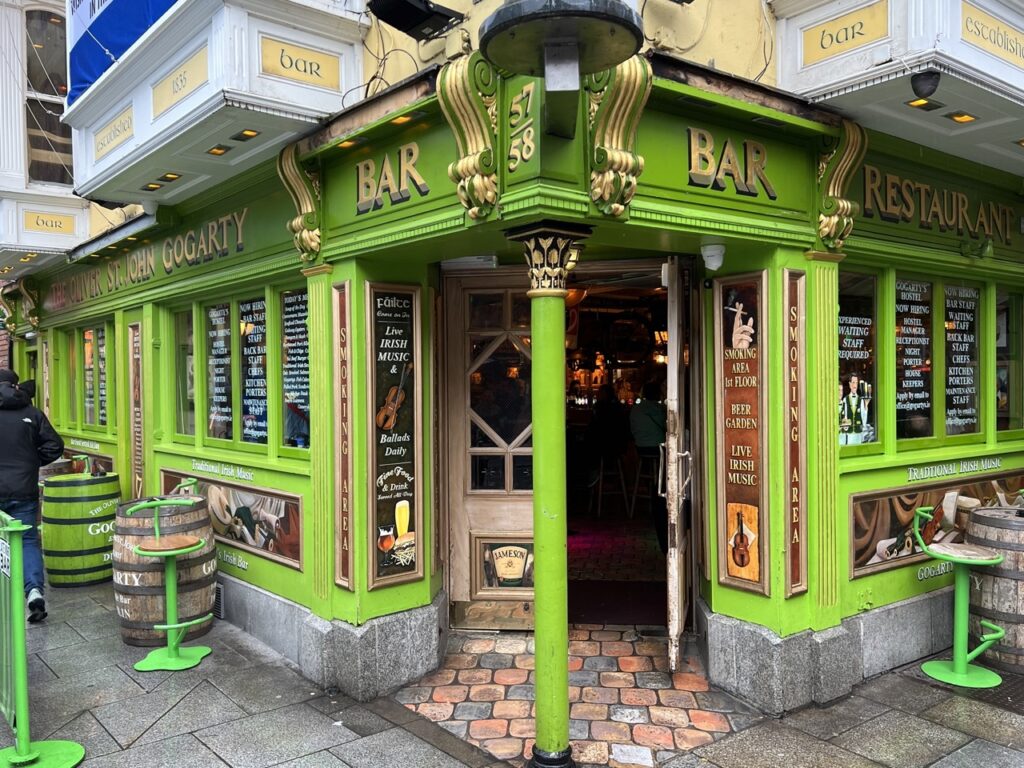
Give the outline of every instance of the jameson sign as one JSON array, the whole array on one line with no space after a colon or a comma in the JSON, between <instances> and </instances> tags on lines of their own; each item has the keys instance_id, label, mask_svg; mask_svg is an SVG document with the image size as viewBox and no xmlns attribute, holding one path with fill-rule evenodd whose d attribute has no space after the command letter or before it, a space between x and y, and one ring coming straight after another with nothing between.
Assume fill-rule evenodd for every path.
<instances>
[{"instance_id":1,"label":"jameson sign","mask_svg":"<svg viewBox=\"0 0 1024 768\"><path fill-rule=\"evenodd\" d=\"M419 369L417 358L420 334L418 287L368 285L368 297L373 403L371 437L372 474L370 533L372 537L370 587L417 579L422 576L422 553L419 457L421 427Z\"/></svg>"}]
</instances>

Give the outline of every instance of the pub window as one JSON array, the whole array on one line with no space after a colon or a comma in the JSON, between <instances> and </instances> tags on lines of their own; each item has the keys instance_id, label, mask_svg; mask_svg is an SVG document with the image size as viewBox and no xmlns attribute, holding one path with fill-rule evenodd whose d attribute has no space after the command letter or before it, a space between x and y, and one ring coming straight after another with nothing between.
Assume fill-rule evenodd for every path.
<instances>
[{"instance_id":1,"label":"pub window","mask_svg":"<svg viewBox=\"0 0 1024 768\"><path fill-rule=\"evenodd\" d=\"M78 409L78 385L80 378L78 367L78 340L76 334L70 333L66 336L67 344L67 362L68 410L64 423L70 426L77 425L79 420Z\"/></svg>"},{"instance_id":2,"label":"pub window","mask_svg":"<svg viewBox=\"0 0 1024 768\"><path fill-rule=\"evenodd\" d=\"M228 302L205 307L207 341L206 346L207 368L207 433L210 437L230 440L233 436L231 337L231 306Z\"/></svg>"},{"instance_id":3,"label":"pub window","mask_svg":"<svg viewBox=\"0 0 1024 768\"><path fill-rule=\"evenodd\" d=\"M998 430L1013 430L1024 429L1024 293L997 290L996 299L996 418Z\"/></svg>"},{"instance_id":4,"label":"pub window","mask_svg":"<svg viewBox=\"0 0 1024 768\"><path fill-rule=\"evenodd\" d=\"M105 426L107 421L106 333L104 325L82 330L81 335L83 386L83 420L85 425Z\"/></svg>"},{"instance_id":5,"label":"pub window","mask_svg":"<svg viewBox=\"0 0 1024 768\"><path fill-rule=\"evenodd\" d=\"M281 295L282 359L281 381L283 397L283 441L286 446L308 447L310 430L309 415L309 339L307 322L308 304L307 290L285 291Z\"/></svg>"},{"instance_id":6,"label":"pub window","mask_svg":"<svg viewBox=\"0 0 1024 768\"><path fill-rule=\"evenodd\" d=\"M933 287L931 283L897 275L895 295L896 411L896 431L898 440L933 436L932 371L932 323Z\"/></svg>"},{"instance_id":7,"label":"pub window","mask_svg":"<svg viewBox=\"0 0 1024 768\"><path fill-rule=\"evenodd\" d=\"M945 284L944 289L944 320L946 381L945 408L946 434L951 435L976 433L980 431L979 388L979 356L978 327L980 316L980 288L972 286Z\"/></svg>"},{"instance_id":8,"label":"pub window","mask_svg":"<svg viewBox=\"0 0 1024 768\"><path fill-rule=\"evenodd\" d=\"M249 443L266 444L268 435L267 428L267 383L266 300L262 297L239 301L240 345L242 370L241 413L242 440Z\"/></svg>"},{"instance_id":9,"label":"pub window","mask_svg":"<svg viewBox=\"0 0 1024 768\"><path fill-rule=\"evenodd\" d=\"M841 445L856 445L878 441L876 413L873 398L876 382L877 363L876 354L876 303L877 281L875 276L852 272L839 272L839 441Z\"/></svg>"},{"instance_id":10,"label":"pub window","mask_svg":"<svg viewBox=\"0 0 1024 768\"><path fill-rule=\"evenodd\" d=\"M191 309L175 313L174 318L176 390L176 430L179 435L195 435L195 367L193 329L193 315Z\"/></svg>"},{"instance_id":11,"label":"pub window","mask_svg":"<svg viewBox=\"0 0 1024 768\"><path fill-rule=\"evenodd\" d=\"M66 27L64 18L60 14L42 10L26 11L26 113L28 168L28 179L32 181L72 185L72 148L71 127L61 122L64 98L67 92L66 67Z\"/></svg>"},{"instance_id":12,"label":"pub window","mask_svg":"<svg viewBox=\"0 0 1024 768\"><path fill-rule=\"evenodd\" d=\"M468 297L469 341L469 363L466 372L469 412L469 490L481 492L529 492L533 487L532 466L531 358L529 342L529 327L523 325L522 312L515 309L522 304L508 291L471 293Z\"/></svg>"}]
</instances>

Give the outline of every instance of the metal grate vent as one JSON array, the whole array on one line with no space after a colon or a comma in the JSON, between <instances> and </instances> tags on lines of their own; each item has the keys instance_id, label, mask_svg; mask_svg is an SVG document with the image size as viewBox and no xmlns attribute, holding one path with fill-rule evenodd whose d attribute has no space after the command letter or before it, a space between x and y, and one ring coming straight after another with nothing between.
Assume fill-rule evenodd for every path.
<instances>
[{"instance_id":1,"label":"metal grate vent","mask_svg":"<svg viewBox=\"0 0 1024 768\"><path fill-rule=\"evenodd\" d=\"M215 593L213 609L213 614L215 618L223 620L225 618L224 603L224 596L223 585L219 583L215 583Z\"/></svg>"}]
</instances>

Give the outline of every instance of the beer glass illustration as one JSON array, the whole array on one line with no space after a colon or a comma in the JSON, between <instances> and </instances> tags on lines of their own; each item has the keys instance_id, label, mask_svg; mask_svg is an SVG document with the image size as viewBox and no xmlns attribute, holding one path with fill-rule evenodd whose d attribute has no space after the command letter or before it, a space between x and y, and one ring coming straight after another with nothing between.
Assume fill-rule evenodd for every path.
<instances>
[{"instance_id":1,"label":"beer glass illustration","mask_svg":"<svg viewBox=\"0 0 1024 768\"><path fill-rule=\"evenodd\" d=\"M392 563L391 552L394 547L396 538L395 535L395 526L389 525L387 526L378 526L378 534L377 547L384 555L382 565L387 566Z\"/></svg>"},{"instance_id":2,"label":"beer glass illustration","mask_svg":"<svg viewBox=\"0 0 1024 768\"><path fill-rule=\"evenodd\" d=\"M401 500L396 503L395 512L395 517L397 532L397 536L400 538L406 534L409 530L410 514L410 502L407 500Z\"/></svg>"}]
</instances>

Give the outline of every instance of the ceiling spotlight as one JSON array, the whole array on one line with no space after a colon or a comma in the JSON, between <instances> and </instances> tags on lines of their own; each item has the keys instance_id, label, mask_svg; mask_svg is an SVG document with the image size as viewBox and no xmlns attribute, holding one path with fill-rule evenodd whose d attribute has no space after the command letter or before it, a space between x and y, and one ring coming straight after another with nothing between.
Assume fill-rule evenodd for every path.
<instances>
[{"instance_id":1,"label":"ceiling spotlight","mask_svg":"<svg viewBox=\"0 0 1024 768\"><path fill-rule=\"evenodd\" d=\"M172 182L180 178L181 174L171 172L167 172L158 177L158 181L165 182Z\"/></svg>"},{"instance_id":2,"label":"ceiling spotlight","mask_svg":"<svg viewBox=\"0 0 1024 768\"><path fill-rule=\"evenodd\" d=\"M1020 148L1024 149L1024 138L1023 138L1016 140L1014 143L1018 145Z\"/></svg>"},{"instance_id":3,"label":"ceiling spotlight","mask_svg":"<svg viewBox=\"0 0 1024 768\"><path fill-rule=\"evenodd\" d=\"M205 152L215 156L222 156L228 152L232 148L230 146L220 145L216 145Z\"/></svg>"},{"instance_id":4,"label":"ceiling spotlight","mask_svg":"<svg viewBox=\"0 0 1024 768\"><path fill-rule=\"evenodd\" d=\"M939 72L930 70L912 75L911 80L911 87L915 95L920 98L927 99L931 97L937 90L941 76Z\"/></svg>"},{"instance_id":5,"label":"ceiling spotlight","mask_svg":"<svg viewBox=\"0 0 1024 768\"><path fill-rule=\"evenodd\" d=\"M244 142L256 137L256 136L260 135L260 132L252 129L245 129L230 137L232 140Z\"/></svg>"},{"instance_id":6,"label":"ceiling spotlight","mask_svg":"<svg viewBox=\"0 0 1024 768\"><path fill-rule=\"evenodd\" d=\"M959 124L967 124L976 121L977 117L969 113L961 111L955 111L947 114L944 116Z\"/></svg>"},{"instance_id":7,"label":"ceiling spotlight","mask_svg":"<svg viewBox=\"0 0 1024 768\"><path fill-rule=\"evenodd\" d=\"M906 105L924 111L934 111L945 107L945 104L925 98L918 98L905 102Z\"/></svg>"},{"instance_id":8,"label":"ceiling spotlight","mask_svg":"<svg viewBox=\"0 0 1024 768\"><path fill-rule=\"evenodd\" d=\"M163 185L155 182L151 182L146 184L140 188L143 191L155 191L160 189Z\"/></svg>"}]
</instances>

